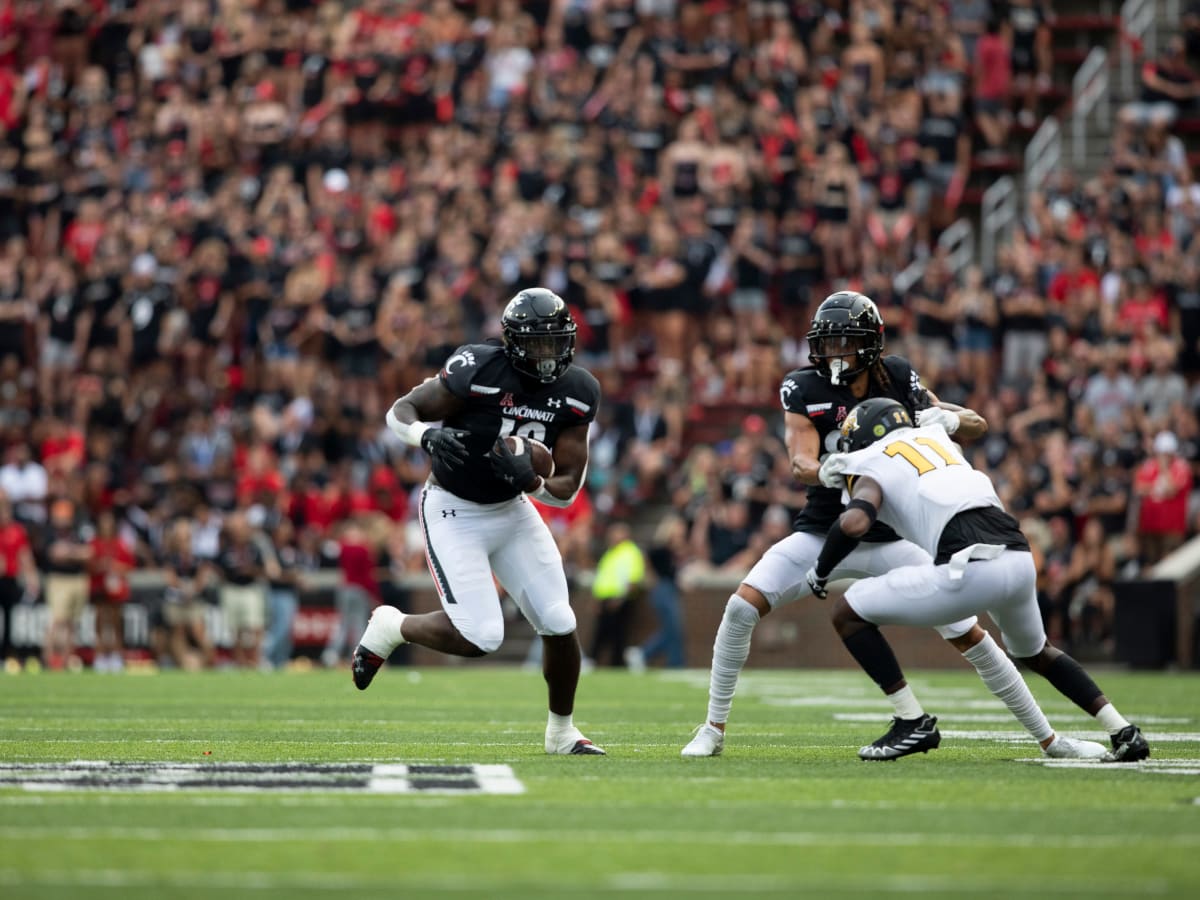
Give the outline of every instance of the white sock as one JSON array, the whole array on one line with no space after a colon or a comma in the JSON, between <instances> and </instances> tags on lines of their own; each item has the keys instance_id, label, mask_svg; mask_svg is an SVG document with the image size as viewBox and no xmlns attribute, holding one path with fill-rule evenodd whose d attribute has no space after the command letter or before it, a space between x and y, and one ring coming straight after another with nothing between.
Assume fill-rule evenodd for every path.
<instances>
[{"instance_id":1,"label":"white sock","mask_svg":"<svg viewBox=\"0 0 1200 900\"><path fill-rule=\"evenodd\" d=\"M728 718L738 679L748 657L753 630L761 617L754 606L734 593L728 601L714 642L708 710L708 723L725 723Z\"/></svg>"},{"instance_id":2,"label":"white sock","mask_svg":"<svg viewBox=\"0 0 1200 900\"><path fill-rule=\"evenodd\" d=\"M574 728L573 721L573 714L569 714L564 716L555 714L551 711L548 715L547 733L558 733L568 731Z\"/></svg>"},{"instance_id":3,"label":"white sock","mask_svg":"<svg viewBox=\"0 0 1200 900\"><path fill-rule=\"evenodd\" d=\"M1005 703L1007 707L1036 740L1040 743L1053 736L1054 732L1022 677L1011 660L997 645L991 635L987 634L983 640L962 654L977 670L981 678L990 691Z\"/></svg>"},{"instance_id":4,"label":"white sock","mask_svg":"<svg viewBox=\"0 0 1200 900\"><path fill-rule=\"evenodd\" d=\"M1124 728L1128 727L1130 723L1121 715L1111 703L1108 703L1095 714L1095 717L1104 728L1111 734L1115 734Z\"/></svg>"},{"instance_id":5,"label":"white sock","mask_svg":"<svg viewBox=\"0 0 1200 900\"><path fill-rule=\"evenodd\" d=\"M359 643L373 653L386 659L396 647L407 642L402 634L401 625L405 617L397 608L389 606L380 606L372 613L367 627Z\"/></svg>"},{"instance_id":6,"label":"white sock","mask_svg":"<svg viewBox=\"0 0 1200 900\"><path fill-rule=\"evenodd\" d=\"M896 716L902 719L915 719L924 716L925 712L921 704L907 683L903 688L887 696L891 702Z\"/></svg>"}]
</instances>

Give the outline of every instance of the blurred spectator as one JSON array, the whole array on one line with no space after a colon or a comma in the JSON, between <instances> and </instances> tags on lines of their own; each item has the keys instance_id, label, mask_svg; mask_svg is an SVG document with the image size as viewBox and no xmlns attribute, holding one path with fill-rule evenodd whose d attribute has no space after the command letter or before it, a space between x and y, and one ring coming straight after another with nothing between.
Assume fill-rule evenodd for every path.
<instances>
[{"instance_id":1,"label":"blurred spectator","mask_svg":"<svg viewBox=\"0 0 1200 900\"><path fill-rule=\"evenodd\" d=\"M275 563L268 577L266 613L267 626L263 650L263 667L269 669L282 669L291 658L293 647L292 633L294 620L299 606L299 592L305 572L316 568L318 560L306 558L299 547L294 527L290 519L280 518L269 535L263 534L262 546L264 554L269 553L275 557Z\"/></svg>"},{"instance_id":2,"label":"blurred spectator","mask_svg":"<svg viewBox=\"0 0 1200 900\"><path fill-rule=\"evenodd\" d=\"M1135 473L1134 488L1139 504L1137 531L1141 542L1141 557L1145 564L1155 564L1182 543L1188 527L1188 499L1193 483L1191 467L1178 455L1179 447L1178 439L1171 431L1161 431L1153 438L1154 455L1143 462Z\"/></svg>"},{"instance_id":3,"label":"blurred spectator","mask_svg":"<svg viewBox=\"0 0 1200 900\"><path fill-rule=\"evenodd\" d=\"M973 60L973 105L975 120L985 144L985 151L1002 151L1006 144L1011 122L1008 106L1012 82L1012 54L1009 44L1009 32L998 18L989 17L973 49L967 49L968 58ZM973 4L955 4L956 9Z\"/></svg>"},{"instance_id":4,"label":"blurred spectator","mask_svg":"<svg viewBox=\"0 0 1200 900\"><path fill-rule=\"evenodd\" d=\"M123 619L124 605L130 598L129 574L136 562L131 550L117 533L115 515L107 509L100 512L96 520L96 531L89 543L90 551L87 565L89 577L89 600L95 612L95 653L93 666L96 671L115 673L124 669L124 636Z\"/></svg>"},{"instance_id":5,"label":"blurred spectator","mask_svg":"<svg viewBox=\"0 0 1200 900\"><path fill-rule=\"evenodd\" d=\"M1124 424L1137 399L1134 381L1122 368L1125 357L1119 344L1112 343L1099 350L1100 369L1087 379L1081 400L1090 409L1096 427L1101 428L1109 423Z\"/></svg>"},{"instance_id":6,"label":"blurred spectator","mask_svg":"<svg viewBox=\"0 0 1200 900\"><path fill-rule=\"evenodd\" d=\"M3 617L0 623L4 633L0 637L0 660L7 671L11 665L19 666L22 662L17 657L12 631L13 609L23 600L35 598L40 591L40 580L26 528L13 518L11 504L7 495L0 488L0 607Z\"/></svg>"},{"instance_id":7,"label":"blurred spectator","mask_svg":"<svg viewBox=\"0 0 1200 900\"><path fill-rule=\"evenodd\" d=\"M685 664L684 633L683 614L680 601L679 570L687 555L687 522L679 515L669 514L661 519L657 526L652 544L645 556L651 571L649 598L657 620L657 629L639 646L631 646L626 657L631 669L642 668L662 655L664 665L669 668L682 668Z\"/></svg>"},{"instance_id":8,"label":"blurred spectator","mask_svg":"<svg viewBox=\"0 0 1200 900\"><path fill-rule=\"evenodd\" d=\"M1032 128L1036 121L1036 101L1038 92L1049 87L1052 67L1051 38L1048 22L1048 15L1042 0L1012 0L1008 3L1012 50L1012 70L1014 78L1014 89L1023 100L1018 120L1025 128Z\"/></svg>"},{"instance_id":9,"label":"blurred spectator","mask_svg":"<svg viewBox=\"0 0 1200 900\"><path fill-rule=\"evenodd\" d=\"M321 657L323 665L330 668L349 659L358 637L365 630L370 613L380 602L379 586L375 576L375 551L366 529L356 520L344 525L337 541L341 580L335 595L337 618Z\"/></svg>"},{"instance_id":10,"label":"blurred spectator","mask_svg":"<svg viewBox=\"0 0 1200 900\"><path fill-rule=\"evenodd\" d=\"M1064 580L1070 595L1065 605L1069 616L1071 641L1074 646L1087 645L1098 648L1112 639L1114 597L1112 591L1112 583L1116 576L1116 557L1099 521L1091 518L1084 527L1080 540L1074 545Z\"/></svg>"},{"instance_id":11,"label":"blurred spectator","mask_svg":"<svg viewBox=\"0 0 1200 900\"><path fill-rule=\"evenodd\" d=\"M56 499L50 506L48 532L45 539L46 559L39 565L46 573L45 596L49 614L48 627L43 646L43 661L48 669L81 668L81 662L75 654L76 633L88 598L88 567L92 552L90 544L94 531L91 525L78 518L75 505L68 499Z\"/></svg>"},{"instance_id":12,"label":"blurred spectator","mask_svg":"<svg viewBox=\"0 0 1200 900\"><path fill-rule=\"evenodd\" d=\"M46 514L45 505L48 489L47 473L44 467L32 458L29 443L19 440L10 445L5 456L5 463L0 468L0 488L6 495L13 508L14 517L26 525L39 525L45 522Z\"/></svg>"},{"instance_id":13,"label":"blurred spectator","mask_svg":"<svg viewBox=\"0 0 1200 900\"><path fill-rule=\"evenodd\" d=\"M241 668L258 668L266 616L265 580L268 576L268 567L274 567L275 561L265 559L244 512L236 511L225 520L221 533L217 564L221 574L222 582L219 593L221 610L231 638L233 664Z\"/></svg>"},{"instance_id":14,"label":"blurred spectator","mask_svg":"<svg viewBox=\"0 0 1200 900\"><path fill-rule=\"evenodd\" d=\"M1184 110L1191 111L1200 97L1200 79L1188 64L1186 41L1182 35L1172 35L1167 40L1158 59L1144 61L1141 71L1141 92L1137 102L1127 105L1121 112L1122 117L1139 126L1154 125L1159 126L1172 124Z\"/></svg>"},{"instance_id":15,"label":"blurred spectator","mask_svg":"<svg viewBox=\"0 0 1200 900\"><path fill-rule=\"evenodd\" d=\"M645 558L640 548L632 541L630 526L621 522L615 522L609 526L606 536L606 548L598 560L592 585L592 593L597 609L593 635L589 655L596 665L618 666L627 665L626 653L635 603L643 594L646 586Z\"/></svg>"},{"instance_id":16,"label":"blurred spectator","mask_svg":"<svg viewBox=\"0 0 1200 900\"><path fill-rule=\"evenodd\" d=\"M159 665L171 665L188 671L211 666L215 663L215 649L207 630L204 613L208 607L207 594L216 581L216 569L195 552L191 521L181 517L170 524L160 565L166 585L160 611L151 613L151 629L160 628L164 635L156 648Z\"/></svg>"},{"instance_id":17,"label":"blurred spectator","mask_svg":"<svg viewBox=\"0 0 1200 900\"><path fill-rule=\"evenodd\" d=\"M999 321L998 305L994 294L985 284L982 270L973 264L964 271L962 285L951 288L947 302L955 327L955 344L958 350L957 369L960 376L973 385L976 392L983 396L989 395L994 381L994 358Z\"/></svg>"}]
</instances>

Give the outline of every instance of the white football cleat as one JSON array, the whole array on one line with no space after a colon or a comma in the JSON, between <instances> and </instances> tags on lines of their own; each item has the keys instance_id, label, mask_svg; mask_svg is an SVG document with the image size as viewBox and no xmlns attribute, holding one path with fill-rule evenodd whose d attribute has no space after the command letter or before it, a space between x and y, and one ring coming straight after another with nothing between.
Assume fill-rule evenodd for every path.
<instances>
[{"instance_id":1,"label":"white football cleat","mask_svg":"<svg viewBox=\"0 0 1200 900\"><path fill-rule=\"evenodd\" d=\"M720 755L723 749L724 733L707 722L697 728L693 738L681 751L681 757L714 757Z\"/></svg>"},{"instance_id":2,"label":"white football cleat","mask_svg":"<svg viewBox=\"0 0 1200 900\"><path fill-rule=\"evenodd\" d=\"M1059 759L1102 760L1108 755L1109 750L1099 743L1056 735L1055 739L1043 751L1044 755L1050 758Z\"/></svg>"}]
</instances>

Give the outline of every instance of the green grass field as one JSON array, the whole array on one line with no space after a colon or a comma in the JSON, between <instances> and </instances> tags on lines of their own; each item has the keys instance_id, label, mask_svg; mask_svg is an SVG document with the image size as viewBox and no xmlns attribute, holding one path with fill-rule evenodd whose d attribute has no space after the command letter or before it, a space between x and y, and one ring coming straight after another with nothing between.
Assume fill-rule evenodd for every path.
<instances>
[{"instance_id":1,"label":"green grass field","mask_svg":"<svg viewBox=\"0 0 1200 900\"><path fill-rule=\"evenodd\" d=\"M1121 709L1144 726L1155 755L1146 765L1047 767L1034 744L970 672L911 672L910 680L944 731L941 750L893 763L861 763L853 752L885 729L890 710L865 677L850 671L749 672L742 682L723 757L684 761L678 752L704 714L706 672L590 673L581 682L576 720L609 757L548 757L543 754L544 687L537 674L470 663L445 669L385 669L366 694L354 691L347 672L290 674L24 675L0 679L0 762L9 785L0 787L0 898L17 898L548 897L989 897L1200 896L1200 675L1098 672L1100 682ZM524 792L496 795L428 791L394 794L316 791L28 789L14 782L15 765L80 761L180 762L206 768L191 777L215 777L233 762L464 764L509 765ZM1032 685L1053 723L1064 733L1100 739L1090 720L1037 680Z\"/></svg>"}]
</instances>

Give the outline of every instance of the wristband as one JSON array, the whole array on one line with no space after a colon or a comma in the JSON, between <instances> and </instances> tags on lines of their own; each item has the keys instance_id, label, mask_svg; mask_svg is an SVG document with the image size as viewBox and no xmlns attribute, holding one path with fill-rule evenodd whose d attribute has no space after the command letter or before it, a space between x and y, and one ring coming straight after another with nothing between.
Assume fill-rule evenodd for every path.
<instances>
[{"instance_id":1,"label":"wristband","mask_svg":"<svg viewBox=\"0 0 1200 900\"><path fill-rule=\"evenodd\" d=\"M572 504L575 498L574 493L570 498L564 499L550 493L546 487L546 483L545 478L539 476L541 482L538 487L533 492L528 492L531 497L545 504L559 508L567 508Z\"/></svg>"},{"instance_id":2,"label":"wristband","mask_svg":"<svg viewBox=\"0 0 1200 900\"><path fill-rule=\"evenodd\" d=\"M859 498L855 498L845 505L847 509L858 509L863 511L869 518L872 524L876 521L878 514L878 509L874 504L864 499Z\"/></svg>"},{"instance_id":3,"label":"wristband","mask_svg":"<svg viewBox=\"0 0 1200 900\"><path fill-rule=\"evenodd\" d=\"M422 435L431 427L426 423L418 421L411 423L400 422L395 415L393 409L389 409L385 417L386 424L393 433L408 445L416 447L420 447Z\"/></svg>"}]
</instances>

